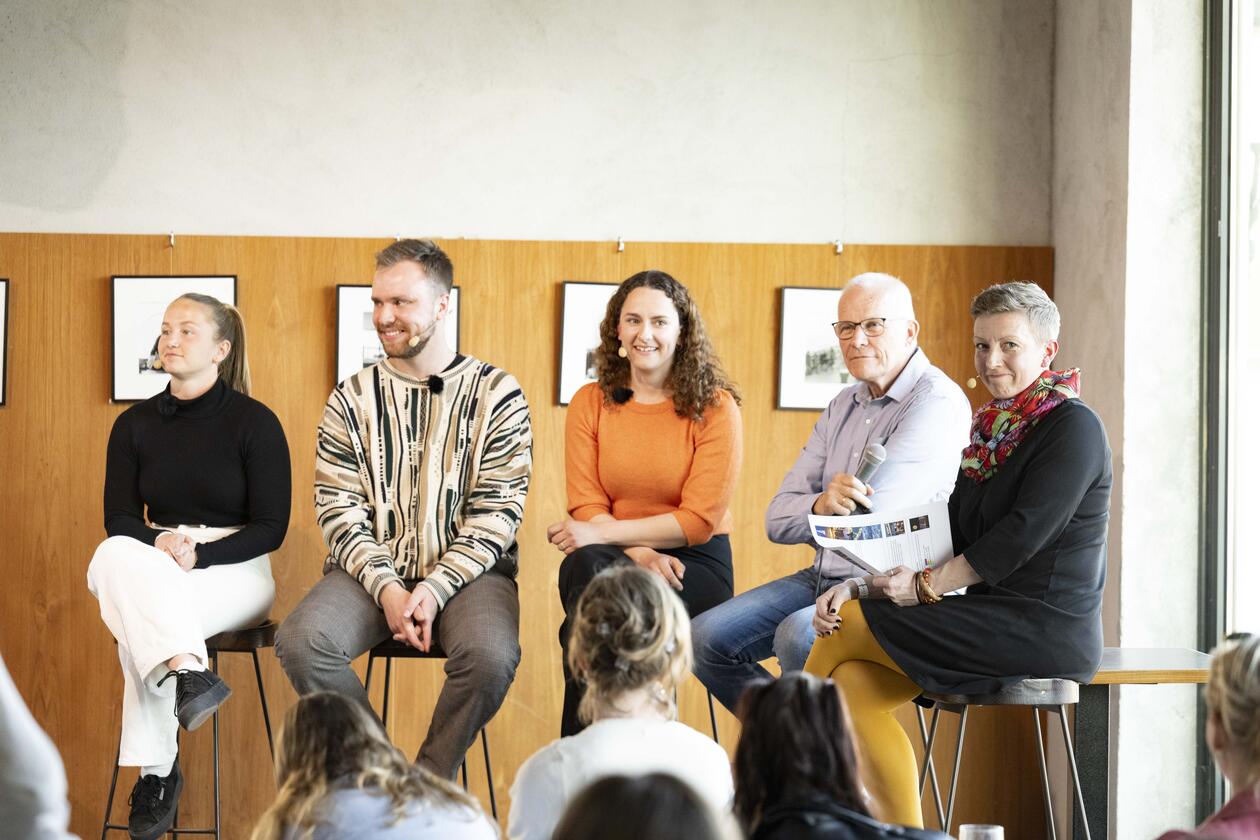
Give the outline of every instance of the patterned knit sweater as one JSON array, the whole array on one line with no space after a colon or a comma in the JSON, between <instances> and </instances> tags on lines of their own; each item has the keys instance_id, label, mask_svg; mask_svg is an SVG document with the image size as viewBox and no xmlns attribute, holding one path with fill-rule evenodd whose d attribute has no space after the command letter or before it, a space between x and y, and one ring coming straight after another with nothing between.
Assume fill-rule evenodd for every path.
<instances>
[{"instance_id":1,"label":"patterned knit sweater","mask_svg":"<svg viewBox=\"0 0 1260 840\"><path fill-rule=\"evenodd\" d=\"M532 435L528 408L519 384L512 375L471 357L458 357L440 376L444 383L440 393L382 361L341 382L330 395L317 435L315 512L330 553L325 567L339 567L359 581L379 605L380 592L392 581L421 579L442 606L464 586L491 567L514 578L518 564L516 533L522 519L532 466Z\"/></svg>"}]
</instances>

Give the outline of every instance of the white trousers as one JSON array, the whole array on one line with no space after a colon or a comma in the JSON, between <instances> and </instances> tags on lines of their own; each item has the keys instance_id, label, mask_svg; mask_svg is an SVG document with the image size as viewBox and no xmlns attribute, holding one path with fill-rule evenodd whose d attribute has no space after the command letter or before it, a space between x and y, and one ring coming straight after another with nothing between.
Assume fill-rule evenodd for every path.
<instances>
[{"instance_id":1,"label":"white trousers","mask_svg":"<svg viewBox=\"0 0 1260 840\"><path fill-rule=\"evenodd\" d=\"M168 763L176 757L178 722L174 715L175 679L160 686L156 684L169 671L165 663L178 654L191 654L208 667L205 639L218 633L256 626L268 618L275 596L275 587L267 554L241 563L184 571L167 553L129 537L110 537L98 546L87 572L88 588L99 600L102 618L116 639L124 680L119 766L154 766ZM186 534L199 544L220 539L239 529L180 526L166 529Z\"/></svg>"}]
</instances>

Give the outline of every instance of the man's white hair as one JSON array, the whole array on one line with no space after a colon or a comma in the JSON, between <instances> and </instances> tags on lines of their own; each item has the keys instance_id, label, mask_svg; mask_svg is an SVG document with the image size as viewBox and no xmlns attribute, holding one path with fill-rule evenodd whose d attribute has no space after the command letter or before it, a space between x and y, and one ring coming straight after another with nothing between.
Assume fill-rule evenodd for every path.
<instances>
[{"instance_id":1,"label":"man's white hair","mask_svg":"<svg viewBox=\"0 0 1260 840\"><path fill-rule=\"evenodd\" d=\"M889 304L889 312L880 314L885 317L915 318L912 298L909 288L899 278L885 273L873 272L866 272L853 277L843 288L842 295L852 290L861 289L873 294L881 296L885 303Z\"/></svg>"}]
</instances>

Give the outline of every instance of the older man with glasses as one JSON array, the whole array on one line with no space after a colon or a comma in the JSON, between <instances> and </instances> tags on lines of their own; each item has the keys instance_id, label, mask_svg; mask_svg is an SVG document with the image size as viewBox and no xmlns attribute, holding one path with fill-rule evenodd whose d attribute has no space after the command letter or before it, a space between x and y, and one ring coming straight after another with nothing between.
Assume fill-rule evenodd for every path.
<instances>
[{"instance_id":1,"label":"older man with glasses","mask_svg":"<svg viewBox=\"0 0 1260 840\"><path fill-rule=\"evenodd\" d=\"M779 544L813 544L806 515L849 515L861 508L874 512L946 499L952 491L962 451L968 440L970 405L959 387L929 361L916 342L920 330L908 288L897 277L868 272L852 279L843 290L834 327L849 372L859 381L832 399L765 513L768 538ZM700 615L692 622L696 674L725 707L733 710L746 684L768 674L759 663L774 654L783 672L802 670L816 636L811 624L817 593L843 580L860 575L862 571L833 552L816 549L814 564L789 576L766 583ZM855 477L865 449L874 443L885 447L886 459L868 485Z\"/></svg>"}]
</instances>

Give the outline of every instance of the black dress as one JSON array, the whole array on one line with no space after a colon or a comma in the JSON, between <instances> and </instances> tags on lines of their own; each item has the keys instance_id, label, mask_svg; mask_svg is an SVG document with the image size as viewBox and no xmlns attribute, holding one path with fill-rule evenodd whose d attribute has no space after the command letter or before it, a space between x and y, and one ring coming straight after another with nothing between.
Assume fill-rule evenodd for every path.
<instances>
[{"instance_id":1,"label":"black dress","mask_svg":"<svg viewBox=\"0 0 1260 840\"><path fill-rule=\"evenodd\" d=\"M939 604L900 608L888 601L860 601L864 615L878 643L917 685L931 692L988 693L1028 677L1065 678L1086 683L1098 669L1102 652L1101 606L1106 566L1106 540L1112 479L1111 454L1102 422L1091 409L1075 399L1065 401L1043 417L988 482L977 483L960 472L949 505L954 555L963 555L984 582L970 586L965 594L947 597Z\"/></svg>"}]
</instances>

